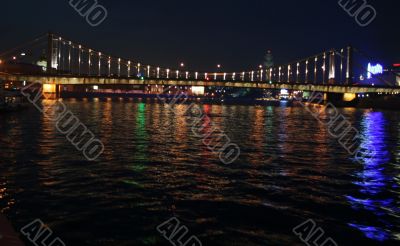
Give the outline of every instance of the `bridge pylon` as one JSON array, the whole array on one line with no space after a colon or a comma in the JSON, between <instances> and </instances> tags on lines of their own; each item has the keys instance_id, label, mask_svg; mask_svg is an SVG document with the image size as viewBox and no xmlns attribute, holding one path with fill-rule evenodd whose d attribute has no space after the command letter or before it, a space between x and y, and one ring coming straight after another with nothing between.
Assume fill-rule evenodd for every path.
<instances>
[{"instance_id":1,"label":"bridge pylon","mask_svg":"<svg viewBox=\"0 0 400 246\"><path fill-rule=\"evenodd\" d=\"M346 77L346 84L349 85L353 85L353 56L354 50L352 46L350 44L347 48L347 54Z\"/></svg>"},{"instance_id":2,"label":"bridge pylon","mask_svg":"<svg viewBox=\"0 0 400 246\"><path fill-rule=\"evenodd\" d=\"M329 57L329 78L328 83L331 84L335 84L336 80L336 64L335 60L336 58L336 54L334 49L333 48L330 52Z\"/></svg>"},{"instance_id":3,"label":"bridge pylon","mask_svg":"<svg viewBox=\"0 0 400 246\"><path fill-rule=\"evenodd\" d=\"M46 72L50 74L53 74L58 68L58 51L59 48L57 44L56 46L54 40L55 42L56 36L52 33L50 32L46 35L48 35L47 40L47 48L46 57L47 65Z\"/></svg>"}]
</instances>

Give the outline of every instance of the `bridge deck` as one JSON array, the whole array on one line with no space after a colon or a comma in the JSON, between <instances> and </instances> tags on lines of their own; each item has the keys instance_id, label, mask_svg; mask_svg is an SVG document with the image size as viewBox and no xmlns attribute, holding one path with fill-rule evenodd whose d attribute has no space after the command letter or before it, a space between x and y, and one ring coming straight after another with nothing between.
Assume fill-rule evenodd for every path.
<instances>
[{"instance_id":1,"label":"bridge deck","mask_svg":"<svg viewBox=\"0 0 400 246\"><path fill-rule=\"evenodd\" d=\"M331 85L298 84L294 83L274 83L241 81L211 81L195 80L173 79L144 79L144 80L133 78L88 77L69 76L53 75L20 75L0 74L0 79L8 81L20 81L37 82L43 84L77 85L155 85L178 86L214 86L223 87L246 88L273 89L285 89L303 91L311 91L337 93L400 93L400 87L386 87L364 86Z\"/></svg>"}]
</instances>

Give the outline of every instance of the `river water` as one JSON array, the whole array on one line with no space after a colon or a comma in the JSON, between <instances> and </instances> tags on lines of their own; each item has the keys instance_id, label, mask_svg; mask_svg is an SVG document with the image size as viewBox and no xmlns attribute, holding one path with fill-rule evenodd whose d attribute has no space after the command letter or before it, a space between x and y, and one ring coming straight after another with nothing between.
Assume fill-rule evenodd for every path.
<instances>
[{"instance_id":1,"label":"river water","mask_svg":"<svg viewBox=\"0 0 400 246\"><path fill-rule=\"evenodd\" d=\"M0 115L0 208L17 230L35 219L40 219L52 229L55 237L59 237L68 245L117 245L172 245L156 231L157 226L172 217L176 218L206 245L306 245L291 230L310 218L325 231L324 238L330 237L340 245L396 245L400 240L400 155L400 112L346 108L339 110L378 152L373 158L364 162L356 162L329 132L327 126L318 121L304 108L280 106L201 105L202 110L210 117L212 124L222 130L232 141L240 146L241 154L236 162L227 166L193 134L185 111L187 106L179 105L171 109L160 103L150 101L88 100L67 99L62 102L104 143L105 151L96 161L90 162L57 130L54 123L33 107L25 111Z\"/></svg>"}]
</instances>

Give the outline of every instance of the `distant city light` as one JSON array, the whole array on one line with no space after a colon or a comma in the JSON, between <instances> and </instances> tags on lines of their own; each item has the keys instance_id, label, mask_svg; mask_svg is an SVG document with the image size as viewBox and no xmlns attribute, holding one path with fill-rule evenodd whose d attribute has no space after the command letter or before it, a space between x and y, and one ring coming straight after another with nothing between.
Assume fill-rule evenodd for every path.
<instances>
[{"instance_id":1,"label":"distant city light","mask_svg":"<svg viewBox=\"0 0 400 246\"><path fill-rule=\"evenodd\" d=\"M203 86L192 86L192 92L194 95L198 95L203 96L205 92L205 87Z\"/></svg>"},{"instance_id":2,"label":"distant city light","mask_svg":"<svg viewBox=\"0 0 400 246\"><path fill-rule=\"evenodd\" d=\"M281 90L280 94L284 95L288 95L289 93L287 89L281 89Z\"/></svg>"},{"instance_id":3,"label":"distant city light","mask_svg":"<svg viewBox=\"0 0 400 246\"><path fill-rule=\"evenodd\" d=\"M93 86L93 90L98 90L99 88L99 86L95 85Z\"/></svg>"},{"instance_id":4,"label":"distant city light","mask_svg":"<svg viewBox=\"0 0 400 246\"><path fill-rule=\"evenodd\" d=\"M21 53L21 56L26 56L26 53Z\"/></svg>"}]
</instances>

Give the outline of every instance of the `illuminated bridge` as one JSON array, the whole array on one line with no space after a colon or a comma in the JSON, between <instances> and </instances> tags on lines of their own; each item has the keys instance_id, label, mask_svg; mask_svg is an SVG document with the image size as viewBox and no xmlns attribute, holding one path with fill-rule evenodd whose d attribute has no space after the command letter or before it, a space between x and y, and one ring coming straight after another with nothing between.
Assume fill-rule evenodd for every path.
<instances>
[{"instance_id":1,"label":"illuminated bridge","mask_svg":"<svg viewBox=\"0 0 400 246\"><path fill-rule=\"evenodd\" d=\"M16 48L0 54L0 66L8 62L17 61L29 56L34 57L35 52L41 45L45 51L39 71L18 72L8 71L0 73L0 79L7 81L53 85L59 90L58 85L70 86L83 85L100 87L104 85L169 86L192 86L215 87L251 88L266 89L286 89L298 91L315 91L327 93L357 94L362 93L384 93L395 94L400 93L400 88L392 84L362 86L354 82L354 63L353 58L355 50L351 46L341 49L331 49L309 57L304 58L285 64L267 68L261 66L249 71L226 72L222 71L188 71L181 67L176 69L144 64L136 60L113 56L51 33L41 36Z\"/></svg>"}]
</instances>

